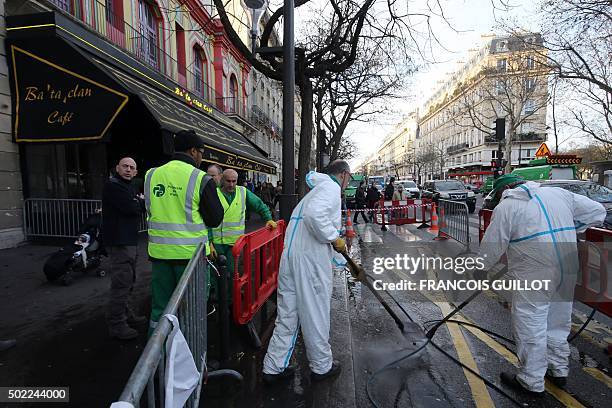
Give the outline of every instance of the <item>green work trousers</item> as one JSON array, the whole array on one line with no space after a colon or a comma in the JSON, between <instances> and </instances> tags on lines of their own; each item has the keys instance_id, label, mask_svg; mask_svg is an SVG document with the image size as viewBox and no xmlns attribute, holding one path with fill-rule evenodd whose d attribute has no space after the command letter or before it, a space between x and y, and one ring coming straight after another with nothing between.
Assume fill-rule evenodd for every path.
<instances>
[{"instance_id":1,"label":"green work trousers","mask_svg":"<svg viewBox=\"0 0 612 408\"><path fill-rule=\"evenodd\" d=\"M228 297L229 303L231 303L232 295L232 290L234 271L234 258L232 254L233 245L219 244L215 243L214 246L216 250L217 256L224 255L227 260L226 264L228 276ZM217 290L218 286L218 281L219 277L215 273L211 273L212 277L211 282L211 291L216 295L214 295L217 300L219 300L219 291Z\"/></svg>"},{"instance_id":2,"label":"green work trousers","mask_svg":"<svg viewBox=\"0 0 612 408\"><path fill-rule=\"evenodd\" d=\"M184 262L178 261L174 261L152 260L152 279L151 283L152 291L152 308L150 320L150 327L149 334L152 334L178 283L188 263L188 259ZM208 298L211 284L211 274L209 268L207 271L207 288L206 292L202 297L203 300Z\"/></svg>"}]
</instances>

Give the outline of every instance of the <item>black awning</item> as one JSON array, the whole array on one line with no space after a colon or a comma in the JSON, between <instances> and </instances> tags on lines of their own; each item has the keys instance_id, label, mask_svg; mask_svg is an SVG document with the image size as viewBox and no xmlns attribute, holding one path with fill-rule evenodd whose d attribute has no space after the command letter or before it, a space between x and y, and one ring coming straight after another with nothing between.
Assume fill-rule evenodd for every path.
<instances>
[{"instance_id":1,"label":"black awning","mask_svg":"<svg viewBox=\"0 0 612 408\"><path fill-rule=\"evenodd\" d=\"M217 163L223 167L230 167L267 173L276 175L276 168L273 163L264 157L253 144L237 131L217 121L206 112L212 109L205 105L198 106L198 102L177 88L173 97L97 58L92 57L92 62L97 65L125 87L128 92L136 96L143 102L162 128L174 133L186 129L192 129L206 141L206 150L205 161Z\"/></svg>"},{"instance_id":2,"label":"black awning","mask_svg":"<svg viewBox=\"0 0 612 408\"><path fill-rule=\"evenodd\" d=\"M260 150L238 131L214 116L220 115L209 106L199 102L179 88L172 89L171 84L140 66L138 62L71 21L55 13L41 13L10 18L6 45L13 102L13 137L16 142L59 142L101 140L130 99L142 102L162 129L172 133L185 129L193 129L203 138L207 147L204 160L226 167L276 174L276 167Z\"/></svg>"},{"instance_id":3,"label":"black awning","mask_svg":"<svg viewBox=\"0 0 612 408\"><path fill-rule=\"evenodd\" d=\"M76 52L73 47L63 41L51 38L44 41L29 39L21 40L17 42L7 41L8 59L9 63L13 106L13 137L16 142L52 142L89 141L102 139L117 116L125 106L129 98L123 87L99 70L93 69L87 58Z\"/></svg>"}]
</instances>

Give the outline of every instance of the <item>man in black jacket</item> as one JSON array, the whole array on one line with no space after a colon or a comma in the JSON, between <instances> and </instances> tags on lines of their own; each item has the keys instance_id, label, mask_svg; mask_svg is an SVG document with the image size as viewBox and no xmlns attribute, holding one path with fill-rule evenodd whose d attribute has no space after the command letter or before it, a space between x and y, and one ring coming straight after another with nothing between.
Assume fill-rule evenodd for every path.
<instances>
[{"instance_id":1,"label":"man in black jacket","mask_svg":"<svg viewBox=\"0 0 612 408\"><path fill-rule=\"evenodd\" d=\"M384 193L385 200L392 200L393 195L395 190L394 185L395 178L393 177L391 177L389 183L386 185Z\"/></svg>"},{"instance_id":2,"label":"man in black jacket","mask_svg":"<svg viewBox=\"0 0 612 408\"><path fill-rule=\"evenodd\" d=\"M108 318L109 331L111 336L122 340L132 339L138 336L138 332L130 326L146 322L146 318L142 316L135 316L129 305L129 299L136 277L136 266L138 235L139 225L144 207L144 201L132 185L131 181L137 174L137 167L135 162L132 158L126 157L120 160L116 167L116 175L110 178L104 187L103 194L103 213L102 234L111 264L111 286L109 295Z\"/></svg>"}]
</instances>

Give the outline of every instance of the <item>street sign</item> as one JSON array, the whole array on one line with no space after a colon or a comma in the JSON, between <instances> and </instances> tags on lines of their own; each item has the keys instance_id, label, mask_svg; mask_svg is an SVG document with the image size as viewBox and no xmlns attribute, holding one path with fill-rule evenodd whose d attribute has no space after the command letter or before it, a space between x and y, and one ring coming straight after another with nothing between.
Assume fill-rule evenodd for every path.
<instances>
[{"instance_id":1,"label":"street sign","mask_svg":"<svg viewBox=\"0 0 612 408\"><path fill-rule=\"evenodd\" d=\"M551 153L548 147L545 142L543 143L542 143L538 149L535 154L536 157L541 157L550 156Z\"/></svg>"}]
</instances>

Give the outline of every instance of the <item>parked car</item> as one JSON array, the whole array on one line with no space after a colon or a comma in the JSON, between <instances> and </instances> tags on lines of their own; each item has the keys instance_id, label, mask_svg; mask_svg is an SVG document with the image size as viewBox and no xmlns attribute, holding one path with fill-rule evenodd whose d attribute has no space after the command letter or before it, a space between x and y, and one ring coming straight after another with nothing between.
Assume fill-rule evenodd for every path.
<instances>
[{"instance_id":1,"label":"parked car","mask_svg":"<svg viewBox=\"0 0 612 408\"><path fill-rule=\"evenodd\" d=\"M440 198L442 199L456 201L463 201L467 204L469 212L472 213L475 211L476 203L476 198L474 192L467 190L461 181L454 180L429 180L424 183L422 193L422 198L429 198L437 203Z\"/></svg>"},{"instance_id":2,"label":"parked car","mask_svg":"<svg viewBox=\"0 0 612 408\"><path fill-rule=\"evenodd\" d=\"M399 180L395 182L395 186L402 185L405 192L406 191L408 195L409 193L410 198L419 198L421 195L421 191L417 185L413 180Z\"/></svg>"},{"instance_id":3,"label":"parked car","mask_svg":"<svg viewBox=\"0 0 612 408\"><path fill-rule=\"evenodd\" d=\"M612 229L612 190L606 187L592 181L576 180L545 180L540 182L543 187L557 187L565 189L574 193L586 196L600 203L606 208L607 214L603 227L607 229ZM491 208L491 204L493 196L490 192L485 198L483 204L483 208Z\"/></svg>"}]
</instances>

